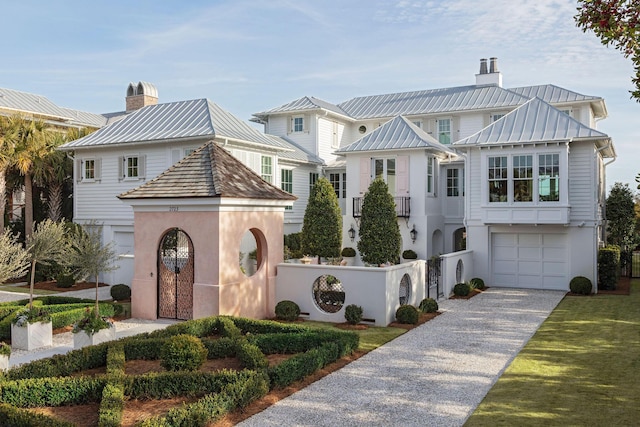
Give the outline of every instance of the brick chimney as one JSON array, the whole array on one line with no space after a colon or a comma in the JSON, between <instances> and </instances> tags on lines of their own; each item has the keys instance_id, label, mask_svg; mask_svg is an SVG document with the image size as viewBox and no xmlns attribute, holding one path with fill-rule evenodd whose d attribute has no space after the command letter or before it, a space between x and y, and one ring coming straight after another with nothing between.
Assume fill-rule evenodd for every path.
<instances>
[{"instance_id":1,"label":"brick chimney","mask_svg":"<svg viewBox=\"0 0 640 427\"><path fill-rule=\"evenodd\" d=\"M497 61L497 57L490 57L489 70L487 73L487 58L480 59L480 70L479 74L476 74L476 86L483 86L494 85L502 88L502 74L498 70Z\"/></svg>"},{"instance_id":2,"label":"brick chimney","mask_svg":"<svg viewBox=\"0 0 640 427\"><path fill-rule=\"evenodd\" d=\"M158 102L158 92L154 84L141 81L137 83L139 84L131 83L128 85L126 97L126 112L134 111L149 105L156 105Z\"/></svg>"}]
</instances>

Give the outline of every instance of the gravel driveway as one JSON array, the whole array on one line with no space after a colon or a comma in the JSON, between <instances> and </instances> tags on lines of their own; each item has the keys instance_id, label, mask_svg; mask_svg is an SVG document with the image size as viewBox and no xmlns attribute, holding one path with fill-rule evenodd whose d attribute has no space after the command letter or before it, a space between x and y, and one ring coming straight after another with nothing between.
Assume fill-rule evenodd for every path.
<instances>
[{"instance_id":1,"label":"gravel driveway","mask_svg":"<svg viewBox=\"0 0 640 427\"><path fill-rule=\"evenodd\" d=\"M244 427L297 426L462 426L508 365L564 296L565 292L494 288L490 289L468 300L444 300L439 303L443 314L384 345L239 424Z\"/></svg>"}]
</instances>

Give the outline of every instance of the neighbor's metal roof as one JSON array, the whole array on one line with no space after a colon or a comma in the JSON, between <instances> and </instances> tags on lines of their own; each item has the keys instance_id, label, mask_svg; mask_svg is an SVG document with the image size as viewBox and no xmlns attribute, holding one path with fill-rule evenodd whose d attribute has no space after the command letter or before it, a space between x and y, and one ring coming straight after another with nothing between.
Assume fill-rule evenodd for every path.
<instances>
[{"instance_id":1,"label":"neighbor's metal roof","mask_svg":"<svg viewBox=\"0 0 640 427\"><path fill-rule=\"evenodd\" d=\"M336 151L337 155L352 152L382 150L400 149L423 148L431 148L441 152L454 153L452 149L444 145L415 125L404 117L398 116L351 144Z\"/></svg>"},{"instance_id":2,"label":"neighbor's metal roof","mask_svg":"<svg viewBox=\"0 0 640 427\"><path fill-rule=\"evenodd\" d=\"M514 107L526 102L527 98L515 93L496 86L464 86L458 87L378 95L353 98L337 105L353 117L360 120L401 115L405 116L481 109Z\"/></svg>"},{"instance_id":3,"label":"neighbor's metal roof","mask_svg":"<svg viewBox=\"0 0 640 427\"><path fill-rule=\"evenodd\" d=\"M262 112L253 114L256 117L264 117L273 114L283 113L302 112L312 110L323 109L338 114L349 117L347 113L339 107L334 104L330 103L314 97L305 96L278 107Z\"/></svg>"},{"instance_id":4,"label":"neighbor's metal roof","mask_svg":"<svg viewBox=\"0 0 640 427\"><path fill-rule=\"evenodd\" d=\"M455 142L454 145L507 144L552 141L568 141L578 138L592 138L609 139L608 135L587 126L538 98L533 98L522 105L473 135Z\"/></svg>"},{"instance_id":5,"label":"neighbor's metal roof","mask_svg":"<svg viewBox=\"0 0 640 427\"><path fill-rule=\"evenodd\" d=\"M216 198L220 197L283 200L296 200L297 197L284 191L265 181L258 175L224 149L211 140L152 180L136 188L119 195L119 199L141 199L196 198L203 197Z\"/></svg>"},{"instance_id":6,"label":"neighbor's metal roof","mask_svg":"<svg viewBox=\"0 0 640 427\"><path fill-rule=\"evenodd\" d=\"M60 149L69 149L127 143L207 136L232 139L274 147L286 150L290 149L286 145L272 139L207 99L192 100L146 106L99 130L83 138L62 145Z\"/></svg>"},{"instance_id":7,"label":"neighbor's metal roof","mask_svg":"<svg viewBox=\"0 0 640 427\"><path fill-rule=\"evenodd\" d=\"M43 96L0 87L0 109L39 116L43 118L62 122L69 125L99 127L106 124L106 119L103 115L60 107L53 103L47 98Z\"/></svg>"}]
</instances>

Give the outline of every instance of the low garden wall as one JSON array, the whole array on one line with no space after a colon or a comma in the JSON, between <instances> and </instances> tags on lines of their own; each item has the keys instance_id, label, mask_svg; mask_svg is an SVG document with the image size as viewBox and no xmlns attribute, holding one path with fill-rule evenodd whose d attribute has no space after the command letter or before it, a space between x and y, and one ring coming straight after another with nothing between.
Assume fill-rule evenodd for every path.
<instances>
[{"instance_id":1,"label":"low garden wall","mask_svg":"<svg viewBox=\"0 0 640 427\"><path fill-rule=\"evenodd\" d=\"M284 263L278 265L277 270L276 301L291 300L298 304L303 314L311 320L339 323L345 322L344 313L346 306L353 304L362 307L364 319L373 323L377 326L386 326L395 320L395 311L402 304L418 305L425 296L425 260L418 260L410 262L386 267L368 267L294 264Z\"/></svg>"},{"instance_id":2,"label":"low garden wall","mask_svg":"<svg viewBox=\"0 0 640 427\"><path fill-rule=\"evenodd\" d=\"M448 298L456 284L460 282L467 282L474 277L473 273L474 269L473 264L473 250L465 250L441 255L441 281L444 297Z\"/></svg>"}]
</instances>

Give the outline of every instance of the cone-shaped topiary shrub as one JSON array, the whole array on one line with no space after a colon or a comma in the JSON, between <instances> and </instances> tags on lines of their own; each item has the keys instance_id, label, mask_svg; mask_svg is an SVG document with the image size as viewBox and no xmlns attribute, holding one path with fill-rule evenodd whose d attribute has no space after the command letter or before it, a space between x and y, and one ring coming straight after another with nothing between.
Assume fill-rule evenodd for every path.
<instances>
[{"instance_id":1,"label":"cone-shaped topiary shrub","mask_svg":"<svg viewBox=\"0 0 640 427\"><path fill-rule=\"evenodd\" d=\"M437 311L438 309L438 305L434 298L425 298L420 302L419 307L418 307L421 312L426 313L433 313Z\"/></svg>"},{"instance_id":2,"label":"cone-shaped topiary shrub","mask_svg":"<svg viewBox=\"0 0 640 427\"><path fill-rule=\"evenodd\" d=\"M418 311L414 306L410 305L401 305L396 312L396 319L399 323L408 324L417 324L419 319L419 315Z\"/></svg>"},{"instance_id":3,"label":"cone-shaped topiary shrub","mask_svg":"<svg viewBox=\"0 0 640 427\"><path fill-rule=\"evenodd\" d=\"M208 352L206 348L203 344L200 339L192 335L184 334L178 334L167 339L161 349L161 366L170 371L186 370L193 371L199 369L206 359Z\"/></svg>"},{"instance_id":4,"label":"cone-shaped topiary shrub","mask_svg":"<svg viewBox=\"0 0 640 427\"><path fill-rule=\"evenodd\" d=\"M298 305L294 302L289 300L284 300L279 302L278 302L275 308L275 312L277 319L289 321L296 321L300 314L300 309Z\"/></svg>"},{"instance_id":5,"label":"cone-shaped topiary shrub","mask_svg":"<svg viewBox=\"0 0 640 427\"><path fill-rule=\"evenodd\" d=\"M459 283L454 286L454 287L453 291L455 296L466 296L470 294L471 289L468 283Z\"/></svg>"},{"instance_id":6,"label":"cone-shaped topiary shrub","mask_svg":"<svg viewBox=\"0 0 640 427\"><path fill-rule=\"evenodd\" d=\"M591 280L583 276L575 276L570 282L570 289L572 293L585 295L589 295L592 290L592 284Z\"/></svg>"},{"instance_id":7,"label":"cone-shaped topiary shrub","mask_svg":"<svg viewBox=\"0 0 640 427\"><path fill-rule=\"evenodd\" d=\"M363 308L354 304L350 304L345 309L345 318L348 323L352 325L356 325L362 321L363 313Z\"/></svg>"}]
</instances>

